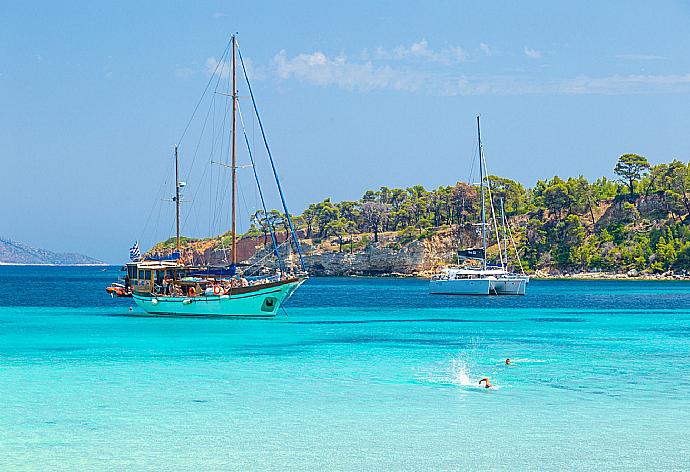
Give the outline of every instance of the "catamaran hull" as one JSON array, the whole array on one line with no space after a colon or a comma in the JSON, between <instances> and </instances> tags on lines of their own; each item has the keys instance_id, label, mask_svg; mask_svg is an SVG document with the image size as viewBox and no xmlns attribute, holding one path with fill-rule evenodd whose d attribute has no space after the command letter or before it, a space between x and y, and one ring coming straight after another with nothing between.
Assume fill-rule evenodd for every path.
<instances>
[{"instance_id":1,"label":"catamaran hull","mask_svg":"<svg viewBox=\"0 0 690 472\"><path fill-rule=\"evenodd\" d=\"M452 279L448 280L430 280L429 293L434 294L459 295L488 295L493 292L495 279Z\"/></svg>"},{"instance_id":2,"label":"catamaran hull","mask_svg":"<svg viewBox=\"0 0 690 472\"><path fill-rule=\"evenodd\" d=\"M133 297L138 306L148 313L156 315L191 316L210 316L270 318L276 316L280 307L304 281L304 278L294 281L246 293L215 296L214 295L193 297L159 297L135 293Z\"/></svg>"},{"instance_id":3,"label":"catamaran hull","mask_svg":"<svg viewBox=\"0 0 690 472\"><path fill-rule=\"evenodd\" d=\"M525 295L527 283L529 279L526 277L512 277L510 278L499 278L494 285L494 292L498 295Z\"/></svg>"}]
</instances>

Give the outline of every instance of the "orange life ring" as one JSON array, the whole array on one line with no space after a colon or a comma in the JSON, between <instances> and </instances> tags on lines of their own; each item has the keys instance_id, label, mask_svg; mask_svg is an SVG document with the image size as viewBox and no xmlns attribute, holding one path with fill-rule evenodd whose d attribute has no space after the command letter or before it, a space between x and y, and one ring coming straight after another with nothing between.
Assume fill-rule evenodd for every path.
<instances>
[{"instance_id":1,"label":"orange life ring","mask_svg":"<svg viewBox=\"0 0 690 472\"><path fill-rule=\"evenodd\" d=\"M188 292L189 297L194 297L196 292L194 287L189 287Z\"/></svg>"},{"instance_id":2,"label":"orange life ring","mask_svg":"<svg viewBox=\"0 0 690 472\"><path fill-rule=\"evenodd\" d=\"M222 292L222 288L218 285L214 285L213 287L213 291L214 295L220 295Z\"/></svg>"}]
</instances>

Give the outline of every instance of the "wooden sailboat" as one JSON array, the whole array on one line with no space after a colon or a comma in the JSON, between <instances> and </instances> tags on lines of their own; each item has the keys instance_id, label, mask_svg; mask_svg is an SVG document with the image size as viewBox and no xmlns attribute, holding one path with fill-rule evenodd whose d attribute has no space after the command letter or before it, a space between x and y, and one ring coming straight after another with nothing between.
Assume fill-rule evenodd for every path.
<instances>
[{"instance_id":1,"label":"wooden sailboat","mask_svg":"<svg viewBox=\"0 0 690 472\"><path fill-rule=\"evenodd\" d=\"M272 317L277 314L280 307L307 278L301 251L267 142L235 35L231 37L232 59L232 91L228 95L232 100L231 129L231 231L232 241L230 266L224 267L196 267L185 264L181 261L180 218L181 189L185 184L179 180L179 161L177 145L175 149L175 194L174 199L176 206L176 251L167 257L137 260L127 264L127 275L131 285L134 301L147 313L159 315L201 316ZM259 123L291 233L290 235L300 257L300 267L294 271L284 266L272 229L271 234L278 263L278 269L264 268L263 274L270 271L272 275L261 275L257 277L246 277L238 271L237 248L236 198L237 192L236 122L238 98L236 79L236 59L238 55ZM255 168L254 173L265 214L266 208ZM253 166L254 162L250 148L249 153Z\"/></svg>"}]
</instances>

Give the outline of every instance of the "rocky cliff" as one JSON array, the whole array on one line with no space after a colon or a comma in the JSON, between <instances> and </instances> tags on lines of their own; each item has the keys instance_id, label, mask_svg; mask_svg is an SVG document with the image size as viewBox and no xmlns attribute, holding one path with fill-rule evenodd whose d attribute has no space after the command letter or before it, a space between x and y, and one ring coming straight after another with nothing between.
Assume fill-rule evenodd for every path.
<instances>
[{"instance_id":1,"label":"rocky cliff","mask_svg":"<svg viewBox=\"0 0 690 472\"><path fill-rule=\"evenodd\" d=\"M356 247L351 250L347 243L341 249L335 240L327 240L316 242L310 239L302 239L302 248L306 267L310 274L316 276L346 276L355 275L370 276L393 275L426 275L442 265L454 260L457 249L475 246L480 244L475 225L467 225L436 229L434 233L423 238L404 239L397 233L379 233L379 242L372 242L373 234L355 235ZM183 259L188 263L219 265L227 264L230 254L230 245L222 238L206 240L186 241L182 249ZM260 266L275 267L270 240L266 241L261 237L243 237L238 242L238 259L251 271L253 267ZM296 264L297 256L293 251L289 251L286 244L281 247L281 255L292 264ZM285 238L283 234L279 238L279 243L283 242Z\"/></svg>"}]
</instances>

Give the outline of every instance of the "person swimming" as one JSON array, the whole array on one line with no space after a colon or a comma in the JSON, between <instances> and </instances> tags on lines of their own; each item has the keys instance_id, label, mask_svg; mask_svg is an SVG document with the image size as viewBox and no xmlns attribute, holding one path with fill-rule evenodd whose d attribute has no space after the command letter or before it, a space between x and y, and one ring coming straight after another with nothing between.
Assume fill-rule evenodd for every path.
<instances>
[{"instance_id":1,"label":"person swimming","mask_svg":"<svg viewBox=\"0 0 690 472\"><path fill-rule=\"evenodd\" d=\"M478 382L481 387L481 385L483 381L485 385L483 386L486 388L491 388L492 386L492 385L489 378L488 377L484 377L486 378L483 378Z\"/></svg>"},{"instance_id":2,"label":"person swimming","mask_svg":"<svg viewBox=\"0 0 690 472\"><path fill-rule=\"evenodd\" d=\"M505 361L506 366L507 365L510 365L511 363L510 357L509 359L508 357Z\"/></svg>"}]
</instances>

